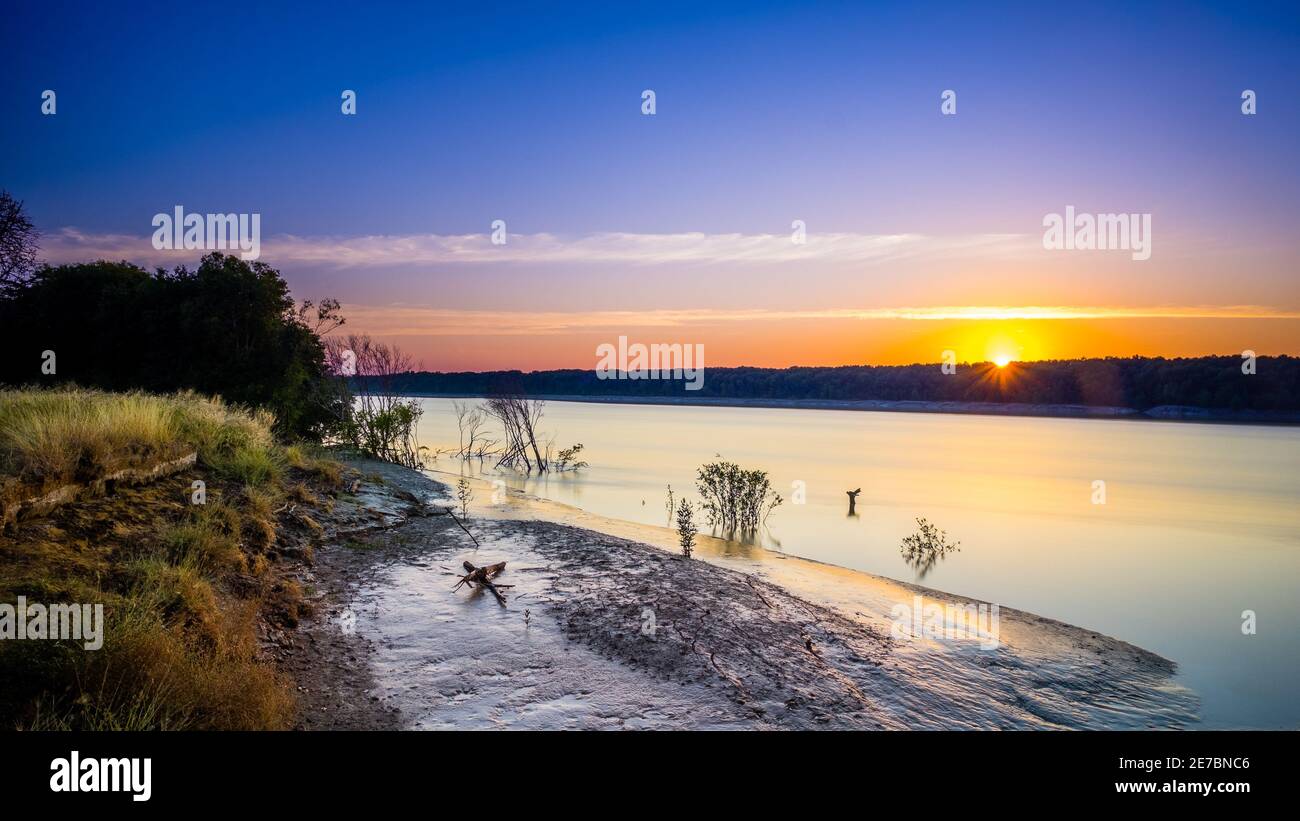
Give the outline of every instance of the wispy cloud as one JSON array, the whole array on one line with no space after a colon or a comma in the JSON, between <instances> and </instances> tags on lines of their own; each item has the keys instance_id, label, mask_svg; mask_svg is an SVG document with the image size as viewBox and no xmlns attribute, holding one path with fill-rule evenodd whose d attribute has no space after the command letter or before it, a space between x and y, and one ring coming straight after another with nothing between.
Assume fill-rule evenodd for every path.
<instances>
[{"instance_id":1,"label":"wispy cloud","mask_svg":"<svg viewBox=\"0 0 1300 821\"><path fill-rule=\"evenodd\" d=\"M303 237L281 234L262 240L262 259L274 265L307 264L326 267L353 268L384 266L505 263L619 263L637 265L675 264L815 262L889 262L901 259L1013 255L1038 247L1038 237L1002 234L946 236L907 234L808 233L805 244L794 243L789 234L709 234L696 232L659 234L609 232L567 237L549 233L509 234L505 245L493 245L488 234L441 235L429 234L340 237ZM45 259L55 264L101 258L125 259L149 266L170 266L198 260L201 251L160 251L153 248L149 236L86 233L74 228L64 228L46 236L42 242Z\"/></svg>"},{"instance_id":2,"label":"wispy cloud","mask_svg":"<svg viewBox=\"0 0 1300 821\"><path fill-rule=\"evenodd\" d=\"M385 336L497 336L565 334L584 331L625 331L630 328L684 328L733 323L823 320L874 320L933 321L1155 319L1300 319L1300 312L1282 311L1262 306L1079 307L1024 306L959 306L918 308L908 307L817 310L728 310L720 309L560 312L543 312L460 310L410 305L373 306L352 304L343 306L351 328Z\"/></svg>"}]
</instances>

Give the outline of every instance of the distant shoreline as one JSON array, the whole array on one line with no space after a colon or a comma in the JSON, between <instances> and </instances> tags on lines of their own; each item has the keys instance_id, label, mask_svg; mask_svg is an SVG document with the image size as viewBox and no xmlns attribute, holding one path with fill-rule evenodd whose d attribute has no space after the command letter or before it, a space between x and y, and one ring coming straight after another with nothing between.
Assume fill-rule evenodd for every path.
<instances>
[{"instance_id":1,"label":"distant shoreline","mask_svg":"<svg viewBox=\"0 0 1300 821\"><path fill-rule=\"evenodd\" d=\"M1300 412L1215 409L1171 405L1157 406L1144 411L1131 408L1082 405L941 401L797 399L705 397L554 395L542 394L529 397L540 400L603 404L829 410L952 414L1060 418L1111 419L1269 425L1300 425ZM419 398L484 398L482 394L410 392L405 390L401 395Z\"/></svg>"}]
</instances>

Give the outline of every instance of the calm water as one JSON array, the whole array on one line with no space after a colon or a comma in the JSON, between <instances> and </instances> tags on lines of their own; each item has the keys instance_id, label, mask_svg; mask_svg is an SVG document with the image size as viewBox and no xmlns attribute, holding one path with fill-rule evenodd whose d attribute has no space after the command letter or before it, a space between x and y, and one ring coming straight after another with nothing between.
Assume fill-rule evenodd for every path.
<instances>
[{"instance_id":1,"label":"calm water","mask_svg":"<svg viewBox=\"0 0 1300 821\"><path fill-rule=\"evenodd\" d=\"M667 525L666 485L694 497L695 468L718 457L765 470L786 502L773 513L758 541L767 548L1033 612L1118 637L1166 656L1180 664L1180 680L1201 696L1204 727L1300 727L1300 428L812 410L616 405L550 402L541 427L561 447L582 441L590 469L546 477L500 476L513 488L605 516L660 527ZM900 557L900 541L915 530L915 518L925 517L962 544L922 577ZM450 399L424 399L421 442L434 447L454 446L458 437ZM861 487L856 517L848 517L845 491ZM1257 613L1257 635L1242 635L1244 610ZM434 468L459 472L457 460L443 455ZM1105 504L1093 504L1095 480L1105 481ZM791 503L795 481L807 489L804 504Z\"/></svg>"}]
</instances>

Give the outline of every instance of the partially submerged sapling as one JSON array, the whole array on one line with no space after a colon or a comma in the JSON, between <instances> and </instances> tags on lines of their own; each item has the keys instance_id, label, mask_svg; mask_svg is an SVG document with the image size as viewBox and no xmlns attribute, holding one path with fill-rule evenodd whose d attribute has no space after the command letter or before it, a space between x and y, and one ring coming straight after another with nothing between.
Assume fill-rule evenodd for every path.
<instances>
[{"instance_id":1,"label":"partially submerged sapling","mask_svg":"<svg viewBox=\"0 0 1300 821\"><path fill-rule=\"evenodd\" d=\"M695 539L698 529L694 521L692 505L683 499L678 505L676 517L679 541L684 557L688 559L691 558L695 543Z\"/></svg>"},{"instance_id":2,"label":"partially submerged sapling","mask_svg":"<svg viewBox=\"0 0 1300 821\"><path fill-rule=\"evenodd\" d=\"M463 518L468 518L467 513L467 508L468 504L473 498L473 491L468 480L462 476L457 483L457 489L456 496L460 503Z\"/></svg>"}]
</instances>

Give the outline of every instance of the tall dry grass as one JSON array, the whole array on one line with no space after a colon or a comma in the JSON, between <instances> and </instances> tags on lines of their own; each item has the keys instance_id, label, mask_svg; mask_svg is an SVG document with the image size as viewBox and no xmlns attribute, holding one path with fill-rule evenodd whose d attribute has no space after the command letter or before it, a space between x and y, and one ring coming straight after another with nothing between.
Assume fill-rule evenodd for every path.
<instances>
[{"instance_id":1,"label":"tall dry grass","mask_svg":"<svg viewBox=\"0 0 1300 821\"><path fill-rule=\"evenodd\" d=\"M283 446L272 436L274 418L189 392L165 396L64 388L47 390L0 390L0 490L5 482L38 483L92 480L119 466L143 466L187 452L198 452L198 474L221 491L204 505L159 504L157 517L140 517L137 510L117 512L110 497L97 501L99 517L109 516L106 532L77 547L57 528L45 530L42 544L11 538L0 546L22 560L21 571L0 559L0 602L27 594L29 600L103 602L107 613L103 648L88 652L65 642L4 642L0 649L0 712L15 726L37 729L270 729L288 727L295 708L290 686L258 657L257 621L270 596L291 607L300 593L292 583L269 580L265 548L276 539L274 508L287 495L283 480L287 471L334 489L340 482L341 466L304 445Z\"/></svg>"},{"instance_id":2,"label":"tall dry grass","mask_svg":"<svg viewBox=\"0 0 1300 821\"><path fill-rule=\"evenodd\" d=\"M119 393L73 388L45 390L0 390L0 474L36 484L92 480L117 467L144 465L192 449L197 451L200 463L216 471L221 476L256 486L280 479L286 460L272 433L274 419L269 413L232 407L217 399L186 393L162 396L139 392Z\"/></svg>"}]
</instances>

